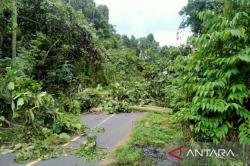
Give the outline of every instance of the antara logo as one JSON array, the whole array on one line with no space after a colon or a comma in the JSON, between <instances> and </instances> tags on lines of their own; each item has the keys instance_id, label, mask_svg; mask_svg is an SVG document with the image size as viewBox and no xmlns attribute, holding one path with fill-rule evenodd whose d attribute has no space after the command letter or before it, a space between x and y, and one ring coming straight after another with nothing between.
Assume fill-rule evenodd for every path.
<instances>
[{"instance_id":1,"label":"antara logo","mask_svg":"<svg viewBox=\"0 0 250 166\"><path fill-rule=\"evenodd\" d=\"M231 149L227 150L223 149L193 149L195 150L189 149L185 152L184 151L185 147L183 146L181 146L177 148L172 150L173 151L168 152L168 155L180 161L184 160L185 159L181 157L183 156L186 157L215 157L219 158L230 157L236 157L234 153Z\"/></svg>"},{"instance_id":2,"label":"antara logo","mask_svg":"<svg viewBox=\"0 0 250 166\"><path fill-rule=\"evenodd\" d=\"M231 157L236 157L235 155L231 149L227 151L228 150L222 149L216 149L218 150L212 149L197 149L193 150L189 149L186 155L186 157L190 156L195 157L199 157L197 156L204 157L211 157L213 156L218 158Z\"/></svg>"},{"instance_id":3,"label":"antara logo","mask_svg":"<svg viewBox=\"0 0 250 166\"><path fill-rule=\"evenodd\" d=\"M181 158L183 150L182 152L182 149L186 148L183 146L181 146L177 148L169 152L168 151L168 155L178 160L182 161L184 159L182 158Z\"/></svg>"}]
</instances>

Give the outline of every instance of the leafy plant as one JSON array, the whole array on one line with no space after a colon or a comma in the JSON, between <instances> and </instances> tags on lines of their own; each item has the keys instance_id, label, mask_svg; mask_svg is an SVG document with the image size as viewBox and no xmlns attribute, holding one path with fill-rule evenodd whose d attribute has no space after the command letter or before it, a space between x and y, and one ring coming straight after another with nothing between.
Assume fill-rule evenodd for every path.
<instances>
[{"instance_id":1,"label":"leafy plant","mask_svg":"<svg viewBox=\"0 0 250 166\"><path fill-rule=\"evenodd\" d=\"M88 136L83 142L80 146L80 148L81 149L77 150L76 154L84 158L84 160L89 162L90 161L96 161L100 160L104 158L104 154L105 154L102 150L97 148L96 140L96 136Z\"/></svg>"},{"instance_id":2,"label":"leafy plant","mask_svg":"<svg viewBox=\"0 0 250 166\"><path fill-rule=\"evenodd\" d=\"M190 121L192 130L196 133L202 134L197 138L211 140L218 143L222 141L227 141L231 140L236 141L237 133L239 140L243 143L250 143L246 136L246 125L250 118L249 109L249 87L248 83L249 75L248 59L249 55L249 15L248 4L243 3L243 1L221 1L224 3L223 8L223 12L216 11L212 9L203 11L198 14L203 23L202 33L200 37L193 37L190 41L196 49L186 60L186 66L178 78L183 80L180 85L189 90L186 94L186 103L184 107L187 112L186 116Z\"/></svg>"}]
</instances>

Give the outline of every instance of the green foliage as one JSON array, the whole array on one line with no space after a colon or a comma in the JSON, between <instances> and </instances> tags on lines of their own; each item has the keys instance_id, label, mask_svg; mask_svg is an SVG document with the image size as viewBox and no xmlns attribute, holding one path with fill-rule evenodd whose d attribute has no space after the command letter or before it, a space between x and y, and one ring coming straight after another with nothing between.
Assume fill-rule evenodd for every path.
<instances>
[{"instance_id":1,"label":"green foliage","mask_svg":"<svg viewBox=\"0 0 250 166\"><path fill-rule=\"evenodd\" d=\"M90 108L99 108L105 112L110 113L125 112L129 112L129 106L135 105L136 104L140 104L142 105L148 102L146 101L149 100L149 95L148 93L145 85L140 85L136 82L129 83L127 82L123 82L123 84L115 83L110 85L106 87L105 88L100 86L100 85L95 88L87 88L79 91L75 96L76 97L70 97L76 99L77 103L81 103L80 104L81 111L88 111L92 109Z\"/></svg>"},{"instance_id":2,"label":"green foliage","mask_svg":"<svg viewBox=\"0 0 250 166\"><path fill-rule=\"evenodd\" d=\"M60 113L60 116L56 119L54 121L52 127L54 132L57 133L66 132L73 133L77 133L79 134L83 132L84 130L84 128L81 122L80 123L80 118L75 116L74 114L70 114L65 112L66 113Z\"/></svg>"},{"instance_id":3,"label":"green foliage","mask_svg":"<svg viewBox=\"0 0 250 166\"><path fill-rule=\"evenodd\" d=\"M87 77L98 80L96 83L105 82L105 77L92 73L101 73L102 59L103 55L97 43L97 39L94 28L92 27L84 17L82 11L77 11L67 3L64 3L60 0L50 1L45 0L43 1L35 2L31 4L26 1L22 1L19 7L19 27L22 33L22 37L19 41L18 50L18 57L25 61L26 74L43 81L46 89L53 93L66 90L70 92L76 89L80 83L84 86L89 86L93 83L83 78ZM3 53L5 56L9 56L8 51L4 49L8 47L8 43L3 43ZM9 36L3 36L5 41ZM41 17L43 15L47 17Z\"/></svg>"},{"instance_id":4,"label":"green foliage","mask_svg":"<svg viewBox=\"0 0 250 166\"><path fill-rule=\"evenodd\" d=\"M101 102L106 98L107 94L107 92L103 90L103 89L100 85L95 88L87 88L79 91L76 95L77 100L80 102L81 106L81 110L83 111L87 111L92 108L100 106Z\"/></svg>"},{"instance_id":5,"label":"green foliage","mask_svg":"<svg viewBox=\"0 0 250 166\"><path fill-rule=\"evenodd\" d=\"M182 96L186 93L184 93L180 91L180 87L176 85L176 81L180 81L176 79L181 72L183 67L180 66L183 66L177 63L183 63L183 59L191 52L191 48L188 46L181 46L179 47L163 47L161 50L160 55L155 58L154 62L152 62L146 65L145 66L143 73L149 85L148 86L149 94L155 99L157 103L163 106L167 106L172 108L177 111L180 107L180 101L184 101Z\"/></svg>"},{"instance_id":6,"label":"green foliage","mask_svg":"<svg viewBox=\"0 0 250 166\"><path fill-rule=\"evenodd\" d=\"M45 140L36 142L31 144L31 143L24 144L18 143L20 144L15 145L14 150L17 152L15 161L19 163L24 163L30 160L39 158L41 157L45 159L56 157L63 154L71 152L70 151L70 149L64 148L57 146L57 145L68 142L69 140L69 135L63 133L59 135L53 134L49 135Z\"/></svg>"},{"instance_id":7,"label":"green foliage","mask_svg":"<svg viewBox=\"0 0 250 166\"><path fill-rule=\"evenodd\" d=\"M223 141L235 140L236 134L240 133L237 138L243 143L249 143L247 131L249 129L248 122L250 117L249 108L249 72L250 68L248 67L249 47L249 7L238 2L232 1L224 1L223 12L219 12L213 8L209 10L201 10L198 14L203 26L200 37L193 37L190 41L196 49L194 52L179 64L186 65L177 78L177 85L188 91L185 93L186 103L182 107L187 112L185 118L189 119L191 124L191 129L196 133L200 134L198 138L212 140L217 143ZM220 1L214 1L219 4Z\"/></svg>"},{"instance_id":8,"label":"green foliage","mask_svg":"<svg viewBox=\"0 0 250 166\"><path fill-rule=\"evenodd\" d=\"M102 101L103 105L104 111L111 113L120 112L130 112L129 107L130 106L138 104L141 105L148 103L150 100L148 92L146 86L137 82L133 82L127 83L129 82L123 82L123 84L116 83L109 86L110 90L108 96Z\"/></svg>"},{"instance_id":9,"label":"green foliage","mask_svg":"<svg viewBox=\"0 0 250 166\"><path fill-rule=\"evenodd\" d=\"M74 115L64 111L57 107L58 104L52 96L46 92L42 92L41 84L25 76L21 76L19 72L10 68L6 68L5 75L0 77L0 91L1 113L0 111L1 119L1 130L0 134L1 146L5 145L8 149L10 148L17 152L16 159L17 162L24 162L28 160L44 157L46 158L56 156L64 152L65 151L54 145L59 145L68 141L70 136L62 132L73 133L84 133L84 128L77 117Z\"/></svg>"},{"instance_id":10,"label":"green foliage","mask_svg":"<svg viewBox=\"0 0 250 166\"><path fill-rule=\"evenodd\" d=\"M115 153L116 160L114 164L113 162L112 165L140 165L140 161L142 160L142 154L141 150L140 150L132 145L130 143L129 145L125 145L117 149Z\"/></svg>"},{"instance_id":11,"label":"green foliage","mask_svg":"<svg viewBox=\"0 0 250 166\"><path fill-rule=\"evenodd\" d=\"M41 116L41 113L45 113L45 117L49 118L57 115L57 111L54 107L54 101L51 95L49 95L45 92L41 92L41 85L33 80L29 78L25 77L17 76L17 73L9 68L8 67L6 72L5 77L0 77L1 87L0 86L1 96L1 105L6 108L2 113L4 115L9 118L12 118L18 121L21 120L25 120L27 124L33 123L35 116ZM47 110L47 112L44 111Z\"/></svg>"},{"instance_id":12,"label":"green foliage","mask_svg":"<svg viewBox=\"0 0 250 166\"><path fill-rule=\"evenodd\" d=\"M101 149L97 148L96 141L96 136L88 136L83 142L80 146L80 148L81 149L77 150L76 154L79 156L84 158L84 160L89 162L92 161L98 161L104 158L104 153Z\"/></svg>"},{"instance_id":13,"label":"green foliage","mask_svg":"<svg viewBox=\"0 0 250 166\"><path fill-rule=\"evenodd\" d=\"M239 132L239 137L240 141L244 143L244 142L249 143L250 141L250 124L249 119L248 121L242 124L239 129L240 133Z\"/></svg>"},{"instance_id":14,"label":"green foliage","mask_svg":"<svg viewBox=\"0 0 250 166\"><path fill-rule=\"evenodd\" d=\"M153 113L149 113L147 116L142 119L135 129L132 137L133 139L134 144L138 144L150 146L151 145L159 147L163 147L167 145L168 142L174 139L174 140L178 142L180 140L181 136L179 132L181 128L176 123L175 125L174 115L166 114L163 113L159 114Z\"/></svg>"},{"instance_id":15,"label":"green foliage","mask_svg":"<svg viewBox=\"0 0 250 166\"><path fill-rule=\"evenodd\" d=\"M215 0L188 0L188 4L178 13L184 18L182 24L181 22L180 28L185 28L190 26L192 31L195 35L201 35L204 27L203 26L203 20L199 18L199 13L208 10L213 10L219 12L222 10L223 4L222 2Z\"/></svg>"},{"instance_id":16,"label":"green foliage","mask_svg":"<svg viewBox=\"0 0 250 166\"><path fill-rule=\"evenodd\" d=\"M141 147L149 147L151 146L156 147L160 147L165 148L169 144L173 144L180 143L182 134L180 123L176 123L176 115L167 113L155 114L157 113L149 113L138 122L132 132L131 138L129 139L127 143L119 147L115 152L114 157L115 161L112 165L141 165L143 158L143 152Z\"/></svg>"},{"instance_id":17,"label":"green foliage","mask_svg":"<svg viewBox=\"0 0 250 166\"><path fill-rule=\"evenodd\" d=\"M61 126L66 128L68 130L72 130L77 131L81 129L81 124L73 121L73 117L68 114L66 115L60 110L56 106L55 99L54 101L53 97L45 92L41 92L41 84L40 84L29 78L16 76L16 73L10 69L7 69L5 76L0 78L1 86L0 88L1 92L1 105L5 108L1 114L8 120L17 122L21 123L25 122L26 125L32 125L35 130L40 129L44 126L50 126L54 123L60 122Z\"/></svg>"},{"instance_id":18,"label":"green foliage","mask_svg":"<svg viewBox=\"0 0 250 166\"><path fill-rule=\"evenodd\" d=\"M250 59L249 2L245 0L189 0L187 5L179 14L185 17L180 29L189 26L194 34L187 45L178 47L160 47L152 34L137 39L133 36L122 36L116 33L113 27L109 22L109 11L107 6L95 4L94 0L43 0L31 2L26 0L18 0L14 7L10 0L4 0L0 8L0 133L1 146L12 147L17 153L17 161L24 161L40 157L47 158L68 152L68 149L61 149L56 146L69 141L70 135L84 133L85 129L81 123L78 115L95 108L108 113L129 112L134 105L142 105L150 103L171 107L174 111L178 111L178 118L186 125L187 121L197 140L213 141L217 143L224 141L239 141L243 143L249 143L250 106L249 75L250 70L249 65ZM149 114L137 127L132 137L132 142L118 151L119 165L135 163L141 161L142 153L135 145L164 146L175 137L179 138L181 133L179 126L175 129L174 116L162 114ZM100 159L101 153L97 150L95 138L89 137L86 142L82 144L78 155L83 156L88 160ZM11 59L12 49L14 45L17 50L17 57ZM16 8L18 12L17 22L13 24L16 13Z\"/></svg>"},{"instance_id":19,"label":"green foliage","mask_svg":"<svg viewBox=\"0 0 250 166\"><path fill-rule=\"evenodd\" d=\"M61 93L57 98L58 108L59 106L62 111L71 113L76 115L80 114L82 110L80 101L78 99L75 95L66 96L65 94Z\"/></svg>"},{"instance_id":20,"label":"green foliage","mask_svg":"<svg viewBox=\"0 0 250 166\"><path fill-rule=\"evenodd\" d=\"M111 37L113 31L113 27L112 25L108 23L109 19L109 10L107 6L103 5L96 5L94 1L92 0L70 0L69 3L74 9L82 11L83 14L86 18L89 23L93 24L96 30L97 30L97 34L99 37L107 39L109 37Z\"/></svg>"}]
</instances>

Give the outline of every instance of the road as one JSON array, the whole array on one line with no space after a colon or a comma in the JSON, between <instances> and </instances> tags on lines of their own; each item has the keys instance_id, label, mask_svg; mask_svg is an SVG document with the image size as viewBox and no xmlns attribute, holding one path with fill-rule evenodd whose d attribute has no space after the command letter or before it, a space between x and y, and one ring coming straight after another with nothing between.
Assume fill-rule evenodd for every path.
<instances>
[{"instance_id":1,"label":"road","mask_svg":"<svg viewBox=\"0 0 250 166\"><path fill-rule=\"evenodd\" d=\"M132 128L135 121L139 120L145 113L121 113L123 114L103 115L105 114L93 115L83 115L81 118L82 123L91 128L100 127L105 129L105 132L99 133L94 133L97 137L97 143L98 147L104 148L108 150L111 150L121 143L128 135ZM75 156L64 156L47 160L38 160L34 161L24 164L18 164L14 162L14 154L8 154L6 155L0 155L0 166L94 166L99 165L99 161L91 163L84 163L82 158L79 158ZM73 141L69 143L68 147L69 146L80 146L80 143L83 141L84 137L72 137Z\"/></svg>"}]
</instances>

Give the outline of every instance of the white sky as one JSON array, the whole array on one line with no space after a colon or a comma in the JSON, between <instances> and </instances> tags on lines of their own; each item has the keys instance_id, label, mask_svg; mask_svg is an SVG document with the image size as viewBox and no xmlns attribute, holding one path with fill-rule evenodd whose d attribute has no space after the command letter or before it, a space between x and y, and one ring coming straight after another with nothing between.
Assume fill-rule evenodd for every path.
<instances>
[{"instance_id":1,"label":"white sky","mask_svg":"<svg viewBox=\"0 0 250 166\"><path fill-rule=\"evenodd\" d=\"M187 0L94 0L98 4L103 4L108 6L110 14L110 23L114 25L116 30L119 34L135 35L137 38L145 36L150 33L154 34L155 38L160 44L161 46L166 45L178 45L185 42L187 38L190 33L187 29L178 36L182 39L177 40L177 31L182 19L178 14L181 9L187 4Z\"/></svg>"}]
</instances>

